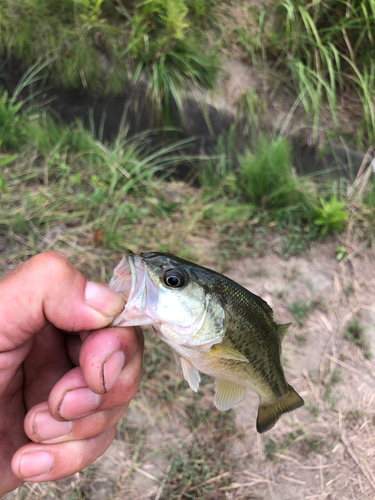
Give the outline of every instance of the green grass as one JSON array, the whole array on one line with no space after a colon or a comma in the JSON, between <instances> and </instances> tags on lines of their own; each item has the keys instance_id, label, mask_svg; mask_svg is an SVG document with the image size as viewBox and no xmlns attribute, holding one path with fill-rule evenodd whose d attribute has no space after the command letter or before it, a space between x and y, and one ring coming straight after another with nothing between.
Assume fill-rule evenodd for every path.
<instances>
[{"instance_id":1,"label":"green grass","mask_svg":"<svg viewBox=\"0 0 375 500\"><path fill-rule=\"evenodd\" d=\"M33 64L44 66L43 75L55 79L56 85L68 88L81 89L97 94L118 94L138 81L142 83L147 76L148 94L157 122L165 125L170 122L172 104L181 110L181 91L191 86L209 89L214 86L220 67L217 50L195 21L211 9L211 1L159 0L125 2L105 0L72 0L51 2L47 0L0 0L0 56L18 59L26 68Z\"/></svg>"},{"instance_id":2,"label":"green grass","mask_svg":"<svg viewBox=\"0 0 375 500\"><path fill-rule=\"evenodd\" d=\"M371 359L371 352L366 339L365 334L365 329L361 324L359 318L354 318L348 323L343 337L351 341L358 347L362 350L366 359Z\"/></svg>"},{"instance_id":3,"label":"green grass","mask_svg":"<svg viewBox=\"0 0 375 500\"><path fill-rule=\"evenodd\" d=\"M188 141L157 144L151 141L147 133L130 137L122 130L116 140L106 143L85 130L80 122L67 126L56 122L46 113L39 113L32 108L23 109L14 104L14 99L3 91L0 95L0 114L3 131L0 160L0 227L3 255L17 263L23 246L27 255L33 255L43 249L58 249L83 258L86 246L101 247L106 255L118 255L129 246L137 250L171 251L191 260L200 260L201 255L207 255L207 244L211 244L211 262L219 269L225 268L233 257L247 254L250 247L256 252L262 252L268 245L267 233L271 229L283 235L273 249L285 257L303 252L313 240L321 237L317 219L317 190L310 179L297 178L291 167L289 143L282 137L263 137L253 152L238 156L233 138L219 139L216 154L211 158L187 158L179 152ZM354 213L362 234L371 235L373 181L369 181L358 191L355 198L356 210L350 210L350 217L341 209L344 201L336 202L336 188L321 186L319 194L331 202L321 206L325 216L323 228L345 229L348 218L355 227ZM168 184L162 179L181 162L187 159L201 171L199 188ZM96 273L101 264L96 256L90 264ZM337 227L336 214L346 216ZM110 270L99 271L108 279ZM354 201L353 196L347 203L350 208ZM346 195L343 189L339 194L341 199ZM333 210L326 209L333 204Z\"/></svg>"},{"instance_id":4,"label":"green grass","mask_svg":"<svg viewBox=\"0 0 375 500\"><path fill-rule=\"evenodd\" d=\"M278 72L277 85L286 83L294 92L297 102L301 104L307 116L311 119L315 140L322 133L321 124L322 114L330 114L333 130L336 135L340 132L339 108L350 106L351 101L347 100L348 91L357 95L358 102L361 107L361 115L355 135L358 143L372 144L375 136L375 110L373 102L373 94L375 71L374 61L375 45L375 8L372 0L362 0L333 2L298 0L284 0L280 2L271 2L266 10L263 5L248 11L235 30L235 40L246 52L254 63L266 63Z\"/></svg>"},{"instance_id":5,"label":"green grass","mask_svg":"<svg viewBox=\"0 0 375 500\"><path fill-rule=\"evenodd\" d=\"M304 325L303 320L312 312L316 305L317 305L315 301L310 300L306 302L303 302L299 300L298 300L290 304L289 305L289 310L294 317L297 321L298 325L301 327Z\"/></svg>"}]
</instances>

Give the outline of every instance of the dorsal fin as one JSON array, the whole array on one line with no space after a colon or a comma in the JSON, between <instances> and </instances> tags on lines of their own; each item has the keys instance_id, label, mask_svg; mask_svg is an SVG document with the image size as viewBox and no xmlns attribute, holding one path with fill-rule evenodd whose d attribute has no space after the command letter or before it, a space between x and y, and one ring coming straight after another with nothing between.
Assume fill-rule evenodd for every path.
<instances>
[{"instance_id":1,"label":"dorsal fin","mask_svg":"<svg viewBox=\"0 0 375 500\"><path fill-rule=\"evenodd\" d=\"M291 323L289 323L287 324L277 325L277 332L279 336L280 342L283 340Z\"/></svg>"},{"instance_id":2,"label":"dorsal fin","mask_svg":"<svg viewBox=\"0 0 375 500\"><path fill-rule=\"evenodd\" d=\"M255 299L264 310L266 314L271 318L269 319L273 319L273 311L272 309L266 301L259 296L255 295L250 292L253 296Z\"/></svg>"}]
</instances>

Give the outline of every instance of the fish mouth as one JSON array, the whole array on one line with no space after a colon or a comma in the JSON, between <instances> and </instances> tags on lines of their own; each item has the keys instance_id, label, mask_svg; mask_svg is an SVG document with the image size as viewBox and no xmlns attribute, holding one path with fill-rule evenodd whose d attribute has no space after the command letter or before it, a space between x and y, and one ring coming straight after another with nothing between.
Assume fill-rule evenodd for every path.
<instances>
[{"instance_id":1,"label":"fish mouth","mask_svg":"<svg viewBox=\"0 0 375 500\"><path fill-rule=\"evenodd\" d=\"M124 297L127 302L130 296L135 284L136 276L134 266L134 260L135 254L130 250L126 250L123 258L116 268L115 267L114 273L109 283L109 288L114 290Z\"/></svg>"},{"instance_id":2,"label":"fish mouth","mask_svg":"<svg viewBox=\"0 0 375 500\"><path fill-rule=\"evenodd\" d=\"M113 276L109 284L109 287L122 295L126 301L126 305L123 311L112 323L113 326L131 326L152 324L153 320L153 314L157 306L159 295L159 289L152 281L149 276L147 266L144 261L142 256L134 254L131 250L126 250L123 258L120 263L116 268Z\"/></svg>"}]
</instances>

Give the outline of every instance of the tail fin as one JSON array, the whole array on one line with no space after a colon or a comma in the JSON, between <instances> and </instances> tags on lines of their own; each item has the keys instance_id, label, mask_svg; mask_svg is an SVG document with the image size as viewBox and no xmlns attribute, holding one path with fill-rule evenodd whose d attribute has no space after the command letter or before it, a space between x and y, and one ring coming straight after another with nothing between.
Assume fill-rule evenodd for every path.
<instances>
[{"instance_id":1,"label":"tail fin","mask_svg":"<svg viewBox=\"0 0 375 500\"><path fill-rule=\"evenodd\" d=\"M258 411L257 422L257 431L260 433L267 431L273 427L282 414L291 411L300 407L304 404L303 400L289 384L289 390L286 396L282 397L279 401L273 404L260 404Z\"/></svg>"}]
</instances>

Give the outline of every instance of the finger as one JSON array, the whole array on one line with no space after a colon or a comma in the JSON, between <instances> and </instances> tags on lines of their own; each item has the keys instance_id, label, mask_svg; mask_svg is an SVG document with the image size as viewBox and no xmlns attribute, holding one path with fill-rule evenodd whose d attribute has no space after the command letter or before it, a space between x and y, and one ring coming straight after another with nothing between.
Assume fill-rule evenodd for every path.
<instances>
[{"instance_id":1,"label":"finger","mask_svg":"<svg viewBox=\"0 0 375 500\"><path fill-rule=\"evenodd\" d=\"M67 352L65 342L67 336L51 324L48 324L47 327L38 332L34 337L32 349L30 351L23 364L25 379L24 399L27 410L39 403L48 399L49 394L53 387L60 378L73 367Z\"/></svg>"},{"instance_id":2,"label":"finger","mask_svg":"<svg viewBox=\"0 0 375 500\"><path fill-rule=\"evenodd\" d=\"M57 421L50 415L47 402L43 402L36 406L26 414L24 425L25 433L30 439L36 443L42 443L46 444L86 439L91 438L103 433L116 425L123 416L128 407L128 404L102 411L100 411L72 421Z\"/></svg>"},{"instance_id":3,"label":"finger","mask_svg":"<svg viewBox=\"0 0 375 500\"><path fill-rule=\"evenodd\" d=\"M67 331L93 330L107 326L113 319L123 309L125 301L120 295L104 286L87 280L73 265L67 258L57 252L46 252L32 258L18 267L0 281L0 296L7 297L6 301L0 301L0 351L11 350L27 341L36 332L45 328L50 321L58 328Z\"/></svg>"},{"instance_id":4,"label":"finger","mask_svg":"<svg viewBox=\"0 0 375 500\"><path fill-rule=\"evenodd\" d=\"M80 368L74 368L59 381L57 383L52 390L49 399L49 410L51 415L57 420L64 420L69 421L99 411L128 404L137 391L141 374L141 370L143 345L140 341L132 358L127 361L112 388L106 393L99 394L91 390L88 386Z\"/></svg>"},{"instance_id":5,"label":"finger","mask_svg":"<svg viewBox=\"0 0 375 500\"><path fill-rule=\"evenodd\" d=\"M9 383L14 377L17 371L25 358L30 351L32 347L33 342L30 340L16 350L7 352L0 352L0 396L7 390ZM0 411L1 413L1 406Z\"/></svg>"},{"instance_id":6,"label":"finger","mask_svg":"<svg viewBox=\"0 0 375 500\"><path fill-rule=\"evenodd\" d=\"M125 365L132 359L138 347L138 343L142 343L142 339L137 336L134 328L106 328L108 329L92 332L83 342L80 354L80 363L87 385L93 391L100 394L109 391L113 386Z\"/></svg>"},{"instance_id":7,"label":"finger","mask_svg":"<svg viewBox=\"0 0 375 500\"><path fill-rule=\"evenodd\" d=\"M81 345L82 347L82 342L79 336L75 336L69 335L70 336L66 336L66 346L69 357L71 362L74 366L78 366L79 364L79 360Z\"/></svg>"},{"instance_id":8,"label":"finger","mask_svg":"<svg viewBox=\"0 0 375 500\"><path fill-rule=\"evenodd\" d=\"M14 474L24 481L40 482L57 480L71 475L83 469L89 465L97 458L104 453L111 443L115 436L116 428L112 428L97 436L89 439L46 445L30 443L18 450L13 457L12 462L12 469Z\"/></svg>"},{"instance_id":9,"label":"finger","mask_svg":"<svg viewBox=\"0 0 375 500\"><path fill-rule=\"evenodd\" d=\"M0 493L0 497L21 485L19 478L15 477L11 469L10 459L18 448L22 447L29 441L23 430L23 419L25 414L22 388L24 377L22 367L18 367L17 371L0 398Z\"/></svg>"}]
</instances>

